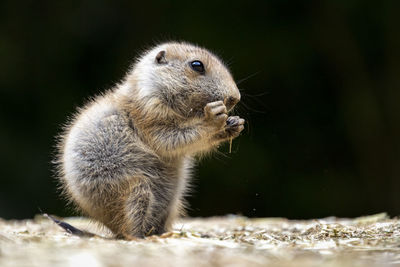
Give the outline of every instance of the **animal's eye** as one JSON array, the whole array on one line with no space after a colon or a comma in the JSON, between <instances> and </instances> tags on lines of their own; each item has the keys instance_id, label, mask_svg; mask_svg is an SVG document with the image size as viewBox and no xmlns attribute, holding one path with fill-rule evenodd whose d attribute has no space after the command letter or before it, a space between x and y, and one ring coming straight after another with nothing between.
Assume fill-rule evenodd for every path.
<instances>
[{"instance_id":1,"label":"animal's eye","mask_svg":"<svg viewBox=\"0 0 400 267\"><path fill-rule=\"evenodd\" d=\"M197 60L190 62L190 65L193 70L202 74L204 74L205 73L205 69L203 63L201 61Z\"/></svg>"}]
</instances>

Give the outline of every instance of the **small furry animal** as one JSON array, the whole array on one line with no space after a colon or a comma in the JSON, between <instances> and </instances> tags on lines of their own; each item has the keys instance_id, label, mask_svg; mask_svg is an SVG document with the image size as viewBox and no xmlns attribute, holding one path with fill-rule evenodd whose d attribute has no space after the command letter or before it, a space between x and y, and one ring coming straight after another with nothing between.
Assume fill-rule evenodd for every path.
<instances>
[{"instance_id":1,"label":"small furry animal","mask_svg":"<svg viewBox=\"0 0 400 267\"><path fill-rule=\"evenodd\" d=\"M179 42L168 42L157 46L141 55L121 83L111 90L93 99L84 107L80 109L65 129L59 141L57 163L60 183L65 196L85 214L107 226L118 238L131 239L152 234L160 234L169 230L174 219L184 212L184 197L190 177L190 171L194 156L211 150L224 141L237 137L244 127L244 119L226 115L240 99L240 93L228 69L217 57L207 50L191 44Z\"/></svg>"}]
</instances>

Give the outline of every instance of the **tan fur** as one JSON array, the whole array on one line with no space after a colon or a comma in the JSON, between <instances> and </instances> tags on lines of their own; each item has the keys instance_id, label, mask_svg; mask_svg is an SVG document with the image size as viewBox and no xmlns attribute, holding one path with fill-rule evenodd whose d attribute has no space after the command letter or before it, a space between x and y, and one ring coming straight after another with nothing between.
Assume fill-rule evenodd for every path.
<instances>
[{"instance_id":1,"label":"tan fur","mask_svg":"<svg viewBox=\"0 0 400 267\"><path fill-rule=\"evenodd\" d=\"M193 156L212 150L220 143L236 137L243 129L244 120L236 116L228 118L226 105L231 109L240 99L240 94L230 73L217 57L205 49L185 43L165 43L145 52L137 61L124 80L112 90L94 99L78 112L61 136L59 147L58 167L60 175L59 180L67 198L87 215L103 223L118 237L124 238L141 237L151 234L160 234L170 229L171 225L175 218L184 212L183 198L188 187ZM194 60L200 60L206 69L204 74L195 71L189 64ZM159 62L156 58L162 50L164 57Z\"/></svg>"}]
</instances>

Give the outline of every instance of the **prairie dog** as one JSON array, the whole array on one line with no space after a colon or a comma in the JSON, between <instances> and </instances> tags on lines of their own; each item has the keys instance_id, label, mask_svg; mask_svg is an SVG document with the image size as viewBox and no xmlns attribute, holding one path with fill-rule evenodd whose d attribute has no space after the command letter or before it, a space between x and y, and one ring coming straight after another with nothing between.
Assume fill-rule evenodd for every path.
<instances>
[{"instance_id":1,"label":"prairie dog","mask_svg":"<svg viewBox=\"0 0 400 267\"><path fill-rule=\"evenodd\" d=\"M244 119L226 115L240 99L240 93L228 69L215 55L203 48L186 43L169 42L157 46L145 52L139 57L122 82L109 91L95 98L77 112L61 136L58 148L58 159L59 181L67 198L85 214L107 226L119 238L131 239L152 234L160 234L169 230L174 219L184 212L183 198L187 189L193 157L197 154L209 151L222 142L236 138L244 127Z\"/></svg>"}]
</instances>

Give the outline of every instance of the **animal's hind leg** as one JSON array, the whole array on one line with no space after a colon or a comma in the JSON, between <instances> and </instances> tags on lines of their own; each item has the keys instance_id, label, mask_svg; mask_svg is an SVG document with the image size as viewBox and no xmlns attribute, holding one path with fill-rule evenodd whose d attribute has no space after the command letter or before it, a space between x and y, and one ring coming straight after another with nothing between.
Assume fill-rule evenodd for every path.
<instances>
[{"instance_id":1,"label":"animal's hind leg","mask_svg":"<svg viewBox=\"0 0 400 267\"><path fill-rule=\"evenodd\" d=\"M124 212L122 223L117 231L117 237L126 239L137 238L142 238L146 236L151 220L153 200L153 194L149 183L147 179L143 177L138 177L134 179L134 180L126 197L124 201Z\"/></svg>"}]
</instances>

